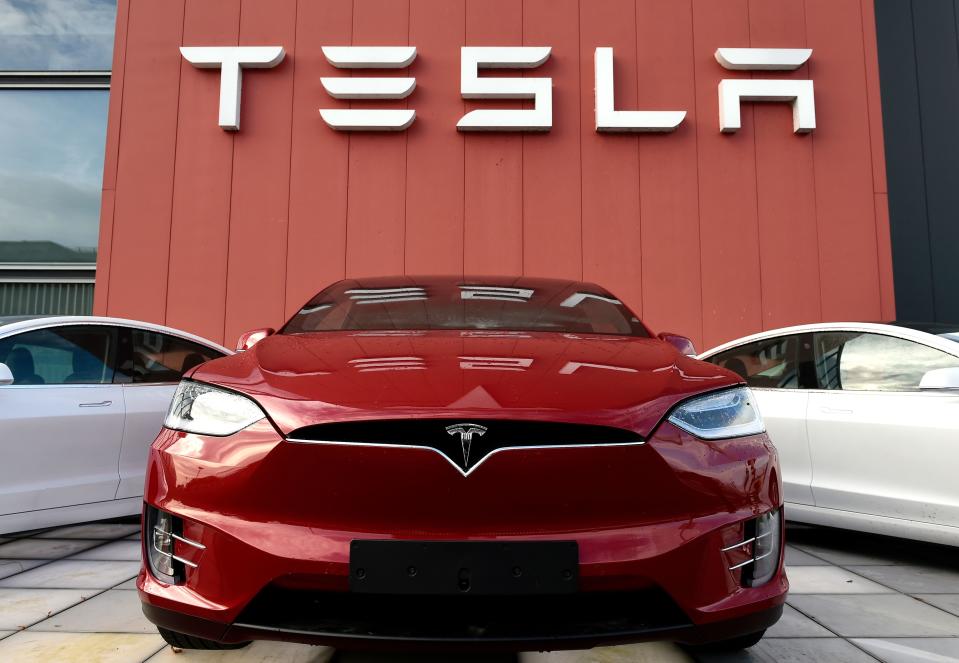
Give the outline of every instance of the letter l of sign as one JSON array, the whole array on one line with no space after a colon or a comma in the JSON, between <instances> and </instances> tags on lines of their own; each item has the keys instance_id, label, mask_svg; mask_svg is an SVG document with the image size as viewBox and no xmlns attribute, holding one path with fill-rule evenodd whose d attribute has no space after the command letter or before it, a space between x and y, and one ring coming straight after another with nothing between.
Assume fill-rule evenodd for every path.
<instances>
[{"instance_id":1,"label":"letter l of sign","mask_svg":"<svg viewBox=\"0 0 959 663\"><path fill-rule=\"evenodd\" d=\"M686 116L686 111L615 111L614 105L613 49L608 47L595 48L594 58L595 78L595 112L596 132L670 132L676 129Z\"/></svg>"}]
</instances>

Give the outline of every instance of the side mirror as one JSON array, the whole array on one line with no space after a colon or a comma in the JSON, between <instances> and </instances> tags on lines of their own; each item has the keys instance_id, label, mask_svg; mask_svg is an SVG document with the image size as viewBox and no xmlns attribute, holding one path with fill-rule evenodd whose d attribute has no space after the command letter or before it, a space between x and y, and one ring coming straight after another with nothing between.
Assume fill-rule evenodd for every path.
<instances>
[{"instance_id":1,"label":"side mirror","mask_svg":"<svg viewBox=\"0 0 959 663\"><path fill-rule=\"evenodd\" d=\"M925 373L920 381L919 388L922 390L954 390L959 391L959 368L952 367L932 370Z\"/></svg>"},{"instance_id":2,"label":"side mirror","mask_svg":"<svg viewBox=\"0 0 959 663\"><path fill-rule=\"evenodd\" d=\"M689 356L695 357L697 353L693 343L689 338L680 335L667 332L663 332L658 334L657 338L671 345L682 354Z\"/></svg>"},{"instance_id":3,"label":"side mirror","mask_svg":"<svg viewBox=\"0 0 959 663\"><path fill-rule=\"evenodd\" d=\"M11 371L7 365L3 363L0 363L0 386L9 385L14 383L14 377Z\"/></svg>"},{"instance_id":4,"label":"side mirror","mask_svg":"<svg viewBox=\"0 0 959 663\"><path fill-rule=\"evenodd\" d=\"M246 351L253 347L255 344L269 336L274 334L276 330L272 328L259 328L245 333L240 336L237 342L235 350L238 352Z\"/></svg>"}]
</instances>

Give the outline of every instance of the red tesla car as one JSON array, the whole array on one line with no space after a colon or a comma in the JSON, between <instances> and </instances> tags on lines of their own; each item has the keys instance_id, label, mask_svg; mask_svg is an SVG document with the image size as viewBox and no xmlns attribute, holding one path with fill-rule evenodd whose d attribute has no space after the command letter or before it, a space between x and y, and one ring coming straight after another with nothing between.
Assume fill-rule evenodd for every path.
<instances>
[{"instance_id":1,"label":"red tesla car","mask_svg":"<svg viewBox=\"0 0 959 663\"><path fill-rule=\"evenodd\" d=\"M536 278L398 277L340 281L319 293L278 331L260 330L240 338L245 352L206 363L184 378L151 453L145 489L144 565L137 582L145 613L170 643L183 648L233 648L255 639L288 640L345 647L552 650L659 639L734 647L753 645L780 616L788 587L783 567L782 493L777 458L749 391L734 372L690 358L691 343L674 335L655 336L611 293L592 284Z\"/></svg>"}]
</instances>

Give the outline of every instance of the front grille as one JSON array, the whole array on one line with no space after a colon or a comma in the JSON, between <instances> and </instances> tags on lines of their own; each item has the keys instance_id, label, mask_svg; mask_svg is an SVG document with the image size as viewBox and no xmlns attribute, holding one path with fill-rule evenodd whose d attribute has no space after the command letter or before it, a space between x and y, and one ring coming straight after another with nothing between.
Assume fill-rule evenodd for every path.
<instances>
[{"instance_id":1,"label":"front grille","mask_svg":"<svg viewBox=\"0 0 959 663\"><path fill-rule=\"evenodd\" d=\"M254 599L234 623L238 628L285 632L339 638L363 638L444 642L534 642L548 640L583 640L647 635L690 626L688 618L664 592L658 589L624 592L585 592L567 595L490 597L486 596L418 596L361 594L299 590L269 586Z\"/></svg>"},{"instance_id":2,"label":"front grille","mask_svg":"<svg viewBox=\"0 0 959 663\"><path fill-rule=\"evenodd\" d=\"M644 439L633 431L620 428L596 425L523 420L479 419L403 419L399 420L373 420L320 424L296 429L287 436L291 442L322 444L344 444L426 448L438 452L466 476L494 452L509 449L523 449L642 444Z\"/></svg>"},{"instance_id":3,"label":"front grille","mask_svg":"<svg viewBox=\"0 0 959 663\"><path fill-rule=\"evenodd\" d=\"M401 419L397 420L371 420L328 423L309 426L294 430L288 437L300 440L391 445L430 446L437 439L444 441L451 438L446 428L469 423L481 425L487 430L481 437L494 436L500 446L551 446L616 444L641 442L643 438L634 432L620 428L596 425L524 420L474 419Z\"/></svg>"}]
</instances>

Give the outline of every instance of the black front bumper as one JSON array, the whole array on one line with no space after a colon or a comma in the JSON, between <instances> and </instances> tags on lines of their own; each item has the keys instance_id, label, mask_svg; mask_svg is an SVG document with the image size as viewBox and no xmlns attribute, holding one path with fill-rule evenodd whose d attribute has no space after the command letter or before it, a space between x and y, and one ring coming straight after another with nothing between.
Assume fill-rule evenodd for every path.
<instances>
[{"instance_id":1,"label":"black front bumper","mask_svg":"<svg viewBox=\"0 0 959 663\"><path fill-rule=\"evenodd\" d=\"M579 649L654 640L672 640L692 645L728 639L760 631L777 622L782 612L781 606L734 619L695 626L661 590L622 592L584 592L560 596L492 597L470 596L426 597L304 591L269 586L250 604L233 624L219 624L144 604L144 614L155 624L176 631L223 642L240 642L248 640L278 640L327 645L343 649L469 650L518 651Z\"/></svg>"}]
</instances>

